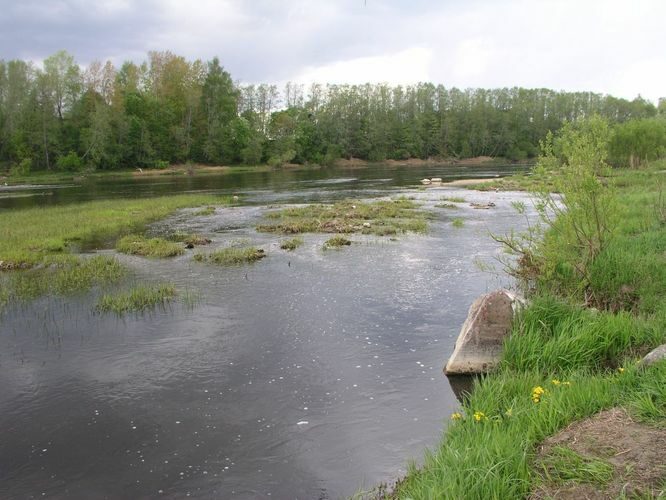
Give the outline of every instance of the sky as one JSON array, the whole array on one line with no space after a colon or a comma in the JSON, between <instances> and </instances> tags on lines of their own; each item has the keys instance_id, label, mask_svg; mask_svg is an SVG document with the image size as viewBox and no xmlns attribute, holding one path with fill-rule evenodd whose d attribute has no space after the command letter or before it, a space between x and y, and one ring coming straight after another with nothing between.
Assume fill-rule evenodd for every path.
<instances>
[{"instance_id":1,"label":"sky","mask_svg":"<svg viewBox=\"0 0 666 500\"><path fill-rule=\"evenodd\" d=\"M245 83L276 83L293 82L350 83L381 82L404 84L428 81L448 87L522 87L574 91L592 91L632 99L639 95L655 102L666 95L666 0L250 0L0 0L0 59L41 60L60 49L68 50L83 67L95 59L120 64L125 60L144 61L149 50L169 50L190 59L210 60L216 55L235 80Z\"/></svg>"}]
</instances>

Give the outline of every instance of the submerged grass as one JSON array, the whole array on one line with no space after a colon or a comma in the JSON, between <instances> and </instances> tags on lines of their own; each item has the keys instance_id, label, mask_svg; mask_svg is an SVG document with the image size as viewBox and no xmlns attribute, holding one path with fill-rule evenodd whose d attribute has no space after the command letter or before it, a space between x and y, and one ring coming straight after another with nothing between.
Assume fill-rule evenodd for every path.
<instances>
[{"instance_id":1,"label":"submerged grass","mask_svg":"<svg viewBox=\"0 0 666 500\"><path fill-rule=\"evenodd\" d=\"M56 295L66 295L89 289L94 286L100 286L118 282L126 273L125 269L115 258L106 256L97 256L87 259L78 259L73 256L62 256L58 259L47 259L47 264L38 268L4 273L0 277L5 303L31 300L47 294Z\"/></svg>"},{"instance_id":2,"label":"submerged grass","mask_svg":"<svg viewBox=\"0 0 666 500\"><path fill-rule=\"evenodd\" d=\"M410 200L403 198L395 200L383 200L372 202L364 202L347 200L330 205L311 205L284 209L268 213L266 218L274 222L258 225L257 231L287 234L312 233L340 233L344 234L357 233L381 235L393 235L409 232L422 233L427 230L427 219L429 214L419 209L417 204Z\"/></svg>"},{"instance_id":3,"label":"submerged grass","mask_svg":"<svg viewBox=\"0 0 666 500\"><path fill-rule=\"evenodd\" d=\"M116 314L120 315L130 312L142 312L153 309L160 305L165 305L174 298L176 294L176 290L174 286L170 284L161 284L152 286L138 286L133 288L127 292L123 292L111 295L103 295L100 299L96 307L97 311L104 313L112 312Z\"/></svg>"},{"instance_id":4,"label":"submerged grass","mask_svg":"<svg viewBox=\"0 0 666 500\"><path fill-rule=\"evenodd\" d=\"M144 256L146 257L163 258L171 257L181 255L185 252L182 245L159 238L146 238L140 235L128 235L121 238L116 244L116 250L121 253Z\"/></svg>"},{"instance_id":5,"label":"submerged grass","mask_svg":"<svg viewBox=\"0 0 666 500\"><path fill-rule=\"evenodd\" d=\"M183 243L189 248L196 246L206 245L211 243L211 239L199 234L193 233L186 233L176 232L169 236L169 240Z\"/></svg>"},{"instance_id":6,"label":"submerged grass","mask_svg":"<svg viewBox=\"0 0 666 500\"><path fill-rule=\"evenodd\" d=\"M146 199L97 201L70 205L11 210L0 216L0 306L15 302L33 299L47 294L62 295L84 290L118 281L126 271L115 258L104 256L83 259L69 252L92 246L112 247L116 238L124 233L143 230L146 224L164 217L181 208L212 203L230 203L230 198L220 198L208 195L184 195ZM147 240L140 236L134 236L120 245L125 251L146 255L162 256L182 253L180 245L162 240ZM139 245L132 246L133 241L142 241Z\"/></svg>"},{"instance_id":7,"label":"submerged grass","mask_svg":"<svg viewBox=\"0 0 666 500\"><path fill-rule=\"evenodd\" d=\"M304 242L303 238L299 237L295 237L290 239L284 240L280 242L280 248L284 250L292 251L301 246Z\"/></svg>"},{"instance_id":8,"label":"submerged grass","mask_svg":"<svg viewBox=\"0 0 666 500\"><path fill-rule=\"evenodd\" d=\"M323 246L324 249L335 248L340 248L344 246L348 246L352 244L351 240L348 239L340 235L336 235L325 242Z\"/></svg>"},{"instance_id":9,"label":"submerged grass","mask_svg":"<svg viewBox=\"0 0 666 500\"><path fill-rule=\"evenodd\" d=\"M195 254L194 259L199 262L209 262L220 265L237 265L255 262L267 256L264 250L254 247L238 248L234 247L230 247L206 254Z\"/></svg>"}]
</instances>

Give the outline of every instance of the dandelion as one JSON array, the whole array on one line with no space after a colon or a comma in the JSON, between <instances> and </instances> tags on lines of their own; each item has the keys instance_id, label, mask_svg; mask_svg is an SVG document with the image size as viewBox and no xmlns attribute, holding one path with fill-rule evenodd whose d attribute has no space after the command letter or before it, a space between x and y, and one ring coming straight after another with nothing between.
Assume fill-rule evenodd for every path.
<instances>
[{"instance_id":1,"label":"dandelion","mask_svg":"<svg viewBox=\"0 0 666 500\"><path fill-rule=\"evenodd\" d=\"M554 379L551 381L552 385L557 386L561 385L561 381L557 379Z\"/></svg>"},{"instance_id":2,"label":"dandelion","mask_svg":"<svg viewBox=\"0 0 666 500\"><path fill-rule=\"evenodd\" d=\"M622 373L626 370L622 367L619 367L618 370L619 373Z\"/></svg>"},{"instance_id":3,"label":"dandelion","mask_svg":"<svg viewBox=\"0 0 666 500\"><path fill-rule=\"evenodd\" d=\"M473 417L476 422L479 422L488 418L486 416L483 412L479 411L475 411L477 412L474 412Z\"/></svg>"},{"instance_id":4,"label":"dandelion","mask_svg":"<svg viewBox=\"0 0 666 500\"><path fill-rule=\"evenodd\" d=\"M455 412L451 414L450 418L455 421L456 420L461 420L462 418L462 414L458 412Z\"/></svg>"}]
</instances>

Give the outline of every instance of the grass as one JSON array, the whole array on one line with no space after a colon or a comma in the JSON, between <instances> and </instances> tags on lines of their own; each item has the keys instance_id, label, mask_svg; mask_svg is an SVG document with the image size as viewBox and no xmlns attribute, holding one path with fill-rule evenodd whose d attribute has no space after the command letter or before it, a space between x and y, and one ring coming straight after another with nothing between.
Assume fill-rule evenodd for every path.
<instances>
[{"instance_id":1,"label":"grass","mask_svg":"<svg viewBox=\"0 0 666 500\"><path fill-rule=\"evenodd\" d=\"M537 479L534 458L536 445L573 421L590 416L605 408L618 404L630 404L643 398L644 388L641 384L650 381L654 388L666 385L666 367L663 363L643 373L629 365L622 374L616 371L598 373L586 370L559 372L549 376L537 370L515 371L504 369L476 383L469 398L455 416L461 419L452 421L440 446L433 452L426 455L424 466L419 469L413 466L394 494L395 498L525 498L533 488ZM666 397L655 401L651 418L666 419ZM532 400L532 393L536 387L543 387L546 392L537 404Z\"/></svg>"},{"instance_id":2,"label":"grass","mask_svg":"<svg viewBox=\"0 0 666 500\"><path fill-rule=\"evenodd\" d=\"M165 258L184 254L184 248L182 245L159 238L146 238L140 235L128 235L121 238L116 244L116 250L121 253L157 258Z\"/></svg>"},{"instance_id":3,"label":"grass","mask_svg":"<svg viewBox=\"0 0 666 500\"><path fill-rule=\"evenodd\" d=\"M442 203L434 205L436 209L437 208L454 209L460 208L458 206L453 203Z\"/></svg>"},{"instance_id":4,"label":"grass","mask_svg":"<svg viewBox=\"0 0 666 500\"><path fill-rule=\"evenodd\" d=\"M223 199L208 195L181 195L144 199L116 200L95 201L62 206L40 207L7 211L0 218L0 269L11 269L31 267L41 263L45 256L63 253L93 244L109 247L113 247L113 240L124 233L141 232L147 224L166 217L178 209L212 203L228 203L229 199Z\"/></svg>"},{"instance_id":5,"label":"grass","mask_svg":"<svg viewBox=\"0 0 666 500\"><path fill-rule=\"evenodd\" d=\"M429 214L419 209L417 204L410 200L403 198L395 200L383 200L372 202L364 202L347 200L330 205L312 205L283 209L268 213L266 217L270 222L257 226L257 231L285 234L316 233L337 233L346 234L357 233L382 235L392 235L410 232L423 233L427 231L427 219Z\"/></svg>"},{"instance_id":6,"label":"grass","mask_svg":"<svg viewBox=\"0 0 666 500\"><path fill-rule=\"evenodd\" d=\"M441 200L453 203L465 203L466 201L467 200L463 197L457 196L454 196L450 197L442 197Z\"/></svg>"},{"instance_id":7,"label":"grass","mask_svg":"<svg viewBox=\"0 0 666 500\"><path fill-rule=\"evenodd\" d=\"M196 211L194 213L195 216L206 216L211 215L215 213L216 209L214 206L210 206L203 208Z\"/></svg>"},{"instance_id":8,"label":"grass","mask_svg":"<svg viewBox=\"0 0 666 500\"><path fill-rule=\"evenodd\" d=\"M130 312L142 312L153 309L160 305L165 305L175 297L176 293L175 286L168 284L161 284L152 286L136 286L127 292L123 292L112 295L103 295L100 299L96 307L97 311L103 313L107 313L111 312L120 315Z\"/></svg>"},{"instance_id":9,"label":"grass","mask_svg":"<svg viewBox=\"0 0 666 500\"><path fill-rule=\"evenodd\" d=\"M611 481L614 470L613 466L609 463L603 460L585 457L566 447L562 446L557 446L552 451L539 465L542 469L543 476L549 481L557 484L572 483L588 483L604 485Z\"/></svg>"},{"instance_id":10,"label":"grass","mask_svg":"<svg viewBox=\"0 0 666 500\"><path fill-rule=\"evenodd\" d=\"M290 239L284 240L280 242L280 248L284 250L292 251L301 246L304 242L303 238L299 237L295 237Z\"/></svg>"},{"instance_id":11,"label":"grass","mask_svg":"<svg viewBox=\"0 0 666 500\"><path fill-rule=\"evenodd\" d=\"M264 250L254 247L248 247L242 248L230 247L206 254L195 254L194 259L199 262L208 262L220 265L238 265L248 263L253 263L267 256Z\"/></svg>"},{"instance_id":12,"label":"grass","mask_svg":"<svg viewBox=\"0 0 666 500\"><path fill-rule=\"evenodd\" d=\"M0 218L0 305L33 299L47 294L64 295L116 282L125 274L125 270L115 258L100 256L88 259L73 255L77 250L93 247L113 248L115 239L124 233L142 231L147 224L164 217L181 208L212 203L227 203L231 200L207 195L184 195L145 199L93 201L79 204L12 210L2 214ZM147 240L140 236L133 236L118 246L131 253L156 256L174 255L182 252L181 246L162 240ZM134 241L142 243L133 246Z\"/></svg>"},{"instance_id":13,"label":"grass","mask_svg":"<svg viewBox=\"0 0 666 500\"><path fill-rule=\"evenodd\" d=\"M68 255L64 255L57 258L49 258L43 267L0 274L0 302L5 304L30 300L46 295L67 295L86 290L94 286L100 286L118 282L126 273L125 269L115 258L106 256L97 256L87 259L80 259Z\"/></svg>"},{"instance_id":14,"label":"grass","mask_svg":"<svg viewBox=\"0 0 666 500\"><path fill-rule=\"evenodd\" d=\"M348 246L352 244L350 240L340 235L336 235L325 242L323 246L324 249L335 248L340 248L344 246Z\"/></svg>"},{"instance_id":15,"label":"grass","mask_svg":"<svg viewBox=\"0 0 666 500\"><path fill-rule=\"evenodd\" d=\"M189 233L184 233L176 232L168 237L169 240L183 243L189 248L196 246L206 245L211 243L211 239L199 234Z\"/></svg>"},{"instance_id":16,"label":"grass","mask_svg":"<svg viewBox=\"0 0 666 500\"><path fill-rule=\"evenodd\" d=\"M396 498L526 498L536 488L544 473L556 481L581 481L603 484L614 474L603 460L589 460L563 449L548 457L545 463L536 463L536 449L541 442L573 422L593 415L603 409L618 406L626 407L633 419L655 426L666 426L666 363L662 362L642 371L635 363L649 350L666 341L666 222L659 219L659 193L666 164L661 162L644 171L614 171L621 201L620 221L610 243L591 265L590 292L602 297L599 309L583 307L584 298L572 285L570 272L557 262L570 251L561 240L548 233L544 244L549 246L550 274L541 275L542 281L531 301L514 322L512 333L505 342L503 358L497 371L480 378L448 427L440 444L428 454L422 467L411 466L406 478L399 483L392 494ZM534 391L537 387L545 389L534 401Z\"/></svg>"},{"instance_id":17,"label":"grass","mask_svg":"<svg viewBox=\"0 0 666 500\"><path fill-rule=\"evenodd\" d=\"M458 228L462 228L464 225L464 220L461 218L454 218L452 221L452 223L453 227Z\"/></svg>"}]
</instances>

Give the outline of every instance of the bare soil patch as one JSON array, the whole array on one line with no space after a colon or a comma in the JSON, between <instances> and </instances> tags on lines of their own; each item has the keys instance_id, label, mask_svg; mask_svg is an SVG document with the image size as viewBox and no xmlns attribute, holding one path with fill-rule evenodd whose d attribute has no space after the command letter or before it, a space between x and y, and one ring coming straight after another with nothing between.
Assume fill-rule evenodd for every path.
<instances>
[{"instance_id":1,"label":"bare soil patch","mask_svg":"<svg viewBox=\"0 0 666 500\"><path fill-rule=\"evenodd\" d=\"M543 482L529 497L534 500L551 498L578 500L583 499L658 498L665 494L663 488L666 481L666 428L653 427L634 421L622 408L614 408L602 412L592 417L572 424L557 434L546 439L538 450L535 467ZM605 484L575 480L557 481L558 472L548 465L553 463L548 459L561 448L569 449L579 455L583 460L602 461L612 467L612 478Z\"/></svg>"}]
</instances>

